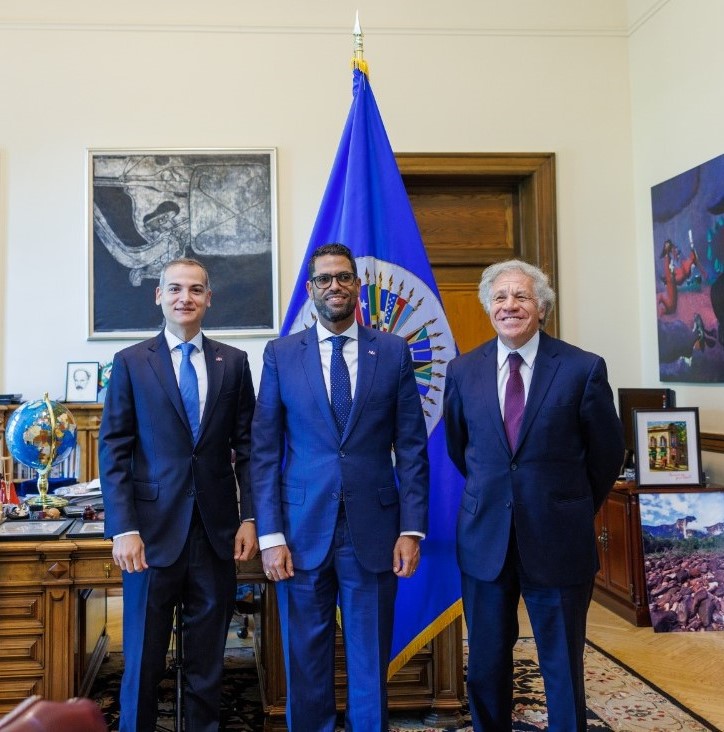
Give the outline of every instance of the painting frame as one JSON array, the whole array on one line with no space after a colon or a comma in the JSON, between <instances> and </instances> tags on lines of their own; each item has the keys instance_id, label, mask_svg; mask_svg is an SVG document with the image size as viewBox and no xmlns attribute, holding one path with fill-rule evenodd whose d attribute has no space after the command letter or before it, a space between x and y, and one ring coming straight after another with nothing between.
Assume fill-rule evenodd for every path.
<instances>
[{"instance_id":1,"label":"painting frame","mask_svg":"<svg viewBox=\"0 0 724 732\"><path fill-rule=\"evenodd\" d=\"M82 518L76 518L66 533L67 538L104 538L104 520L92 519L94 520L85 520Z\"/></svg>"},{"instance_id":2,"label":"painting frame","mask_svg":"<svg viewBox=\"0 0 724 732\"><path fill-rule=\"evenodd\" d=\"M87 316L88 340L140 339L155 336L163 327L163 316L154 299L163 264L185 256L200 261L209 272L212 306L204 316L203 330L213 337L271 337L279 334L279 261L277 195L277 148L90 148L86 149L87 206Z\"/></svg>"},{"instance_id":3,"label":"painting frame","mask_svg":"<svg viewBox=\"0 0 724 732\"><path fill-rule=\"evenodd\" d=\"M73 521L69 519L61 519L57 520L49 519L38 520L26 519L24 520L7 520L0 524L0 541L35 541L49 539L59 539L65 531L72 525Z\"/></svg>"},{"instance_id":4,"label":"painting frame","mask_svg":"<svg viewBox=\"0 0 724 732\"><path fill-rule=\"evenodd\" d=\"M636 454L636 484L641 487L653 486L658 487L691 487L703 485L699 422L699 411L697 407L672 407L659 409L634 409L634 419Z\"/></svg>"},{"instance_id":5,"label":"painting frame","mask_svg":"<svg viewBox=\"0 0 724 732\"><path fill-rule=\"evenodd\" d=\"M717 570L724 558L724 490L699 487L670 491L651 489L639 491L638 496L644 577L648 607L654 632L724 631L724 622L716 610L724 602L713 594L717 585Z\"/></svg>"},{"instance_id":6,"label":"painting frame","mask_svg":"<svg viewBox=\"0 0 724 732\"><path fill-rule=\"evenodd\" d=\"M97 402L99 387L99 374L100 364L96 361L73 361L66 364L66 378L65 401L72 403L92 403Z\"/></svg>"}]
</instances>

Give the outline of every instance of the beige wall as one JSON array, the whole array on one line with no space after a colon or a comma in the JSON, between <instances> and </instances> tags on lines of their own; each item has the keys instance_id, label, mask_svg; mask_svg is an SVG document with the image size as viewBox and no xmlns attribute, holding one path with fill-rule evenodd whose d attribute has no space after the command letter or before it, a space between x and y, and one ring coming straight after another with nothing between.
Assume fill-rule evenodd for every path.
<instances>
[{"instance_id":1,"label":"beige wall","mask_svg":"<svg viewBox=\"0 0 724 732\"><path fill-rule=\"evenodd\" d=\"M86 338L86 291L85 150L89 147L276 147L278 151L279 223L282 315L299 268L351 99L351 29L358 2L296 2L156 0L118 3L0 0L0 260L4 305L0 368L0 388L34 398L47 389L53 397L63 395L66 360L108 360L125 342L89 342ZM715 0L698 0L696 13L685 0L654 1L510 0L463 0L446 3L370 0L360 10L373 87L394 149L401 152L454 151L552 151L557 157L560 311L562 337L607 357L613 387L657 385L655 336L647 193L649 186L719 153L711 127L708 152L700 134L701 120L688 114L692 135L683 137L659 122L653 141L646 132L650 117L672 102L662 60L680 60L690 43L675 30L705 25L713 37L722 12ZM686 389L708 397L703 427L712 430L723 405L719 387ZM235 343L250 352L255 381L260 373L263 340L247 339ZM696 39L697 55L710 54L708 65L715 74L715 43L707 49ZM685 115L692 100L687 94L676 114ZM716 105L716 89L711 87L707 104ZM705 60L687 65L694 76ZM687 75L678 72L676 84L684 87Z\"/></svg>"},{"instance_id":2,"label":"beige wall","mask_svg":"<svg viewBox=\"0 0 724 732\"><path fill-rule=\"evenodd\" d=\"M641 354L641 379L645 385L658 384L658 360L650 187L723 154L724 104L721 93L721 53L720 32L724 24L724 5L718 0L698 0L694 3L683 0L671 0L665 3L658 3L659 9L631 35L629 46L632 96L632 126L634 157L634 196L636 207L636 262L639 283L635 309L641 328L642 339L638 347ZM702 431L724 432L724 384L699 385L671 384L677 394L677 406L699 406ZM704 469L718 482L724 482L724 455L704 454Z\"/></svg>"}]
</instances>

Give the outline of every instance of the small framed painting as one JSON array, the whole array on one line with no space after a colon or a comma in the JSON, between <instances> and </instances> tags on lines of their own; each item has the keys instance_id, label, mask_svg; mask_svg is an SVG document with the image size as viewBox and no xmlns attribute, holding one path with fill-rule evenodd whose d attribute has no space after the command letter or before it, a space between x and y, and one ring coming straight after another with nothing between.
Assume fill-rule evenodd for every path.
<instances>
[{"instance_id":1,"label":"small framed painting","mask_svg":"<svg viewBox=\"0 0 724 732\"><path fill-rule=\"evenodd\" d=\"M99 362L68 362L66 373L66 385L65 402L96 402L98 397L99 375Z\"/></svg>"},{"instance_id":2,"label":"small framed painting","mask_svg":"<svg viewBox=\"0 0 724 732\"><path fill-rule=\"evenodd\" d=\"M639 486L673 487L702 485L702 479L698 408L671 408L667 409L634 409L634 422L636 437L636 479Z\"/></svg>"}]
</instances>

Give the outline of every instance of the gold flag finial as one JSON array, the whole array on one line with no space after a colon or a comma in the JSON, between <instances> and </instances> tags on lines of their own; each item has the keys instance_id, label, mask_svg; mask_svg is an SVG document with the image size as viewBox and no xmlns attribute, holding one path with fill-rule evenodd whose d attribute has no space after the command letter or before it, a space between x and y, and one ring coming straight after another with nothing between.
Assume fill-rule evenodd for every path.
<instances>
[{"instance_id":1,"label":"gold flag finial","mask_svg":"<svg viewBox=\"0 0 724 732\"><path fill-rule=\"evenodd\" d=\"M354 45L354 55L352 61L352 67L358 69L368 76L368 68L367 63L364 59L363 36L359 21L359 14L356 10L355 23L353 31Z\"/></svg>"}]
</instances>

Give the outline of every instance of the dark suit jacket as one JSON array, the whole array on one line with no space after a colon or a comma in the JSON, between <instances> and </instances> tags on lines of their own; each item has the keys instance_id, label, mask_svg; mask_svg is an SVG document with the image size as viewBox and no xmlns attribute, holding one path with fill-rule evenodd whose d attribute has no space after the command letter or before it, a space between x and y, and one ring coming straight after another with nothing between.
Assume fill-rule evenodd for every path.
<instances>
[{"instance_id":1,"label":"dark suit jacket","mask_svg":"<svg viewBox=\"0 0 724 732\"><path fill-rule=\"evenodd\" d=\"M186 539L195 500L211 544L220 558L233 558L233 542L240 523L240 510L237 498L237 480L241 498L241 518L251 517L249 471L250 426L254 408L254 391L246 354L240 350L203 337L203 347L208 376L208 391L198 441L194 443L174 373L170 352L163 333L158 336L118 352L114 359L99 436L100 475L105 507L105 530L107 538L131 530L139 530L145 545L146 558L150 566L168 566L178 557ZM237 453L234 465L231 460L232 448Z\"/></svg>"},{"instance_id":2,"label":"dark suit jacket","mask_svg":"<svg viewBox=\"0 0 724 732\"><path fill-rule=\"evenodd\" d=\"M315 569L324 559L332 542L339 508L340 489L344 491L345 506L352 542L359 561L370 572L390 571L394 545L401 531L427 532L428 488L427 434L407 343L400 337L360 326L358 373L353 406L344 435L340 439L324 384L316 327L269 342L264 353L264 365L252 432L252 492L258 536L283 531L297 569ZM394 466L391 452L394 444Z\"/></svg>"},{"instance_id":3,"label":"dark suit jacket","mask_svg":"<svg viewBox=\"0 0 724 732\"><path fill-rule=\"evenodd\" d=\"M449 454L466 480L458 518L457 545L461 570L483 581L494 580L500 572L507 552L512 516L522 563L531 580L546 587L588 581L598 568L593 519L619 473L624 451L621 423L615 410L604 361L599 357L542 333L516 451L512 454L506 438L497 390L497 338L448 364L445 394L445 421Z\"/></svg>"}]
</instances>

